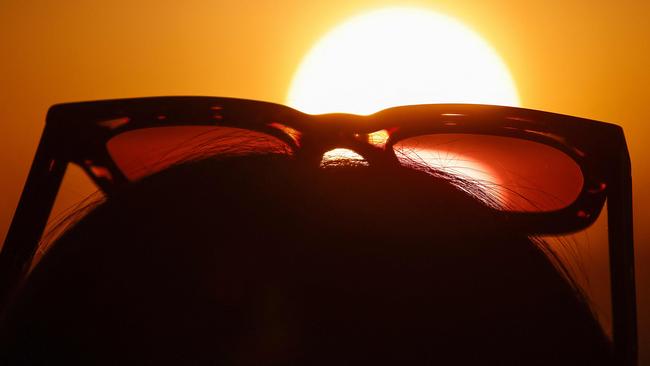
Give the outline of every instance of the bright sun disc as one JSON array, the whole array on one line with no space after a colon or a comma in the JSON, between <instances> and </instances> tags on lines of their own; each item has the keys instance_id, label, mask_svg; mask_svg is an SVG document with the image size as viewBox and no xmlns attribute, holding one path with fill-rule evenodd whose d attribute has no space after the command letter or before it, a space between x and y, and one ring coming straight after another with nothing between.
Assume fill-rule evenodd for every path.
<instances>
[{"instance_id":1,"label":"bright sun disc","mask_svg":"<svg viewBox=\"0 0 650 366\"><path fill-rule=\"evenodd\" d=\"M514 82L506 66L494 50L477 34L456 20L427 10L407 8L389 8L368 13L354 18L337 27L320 40L304 59L294 76L288 96L287 104L302 111L315 114L334 112L369 114L387 107L399 105L435 103L471 103L519 106L519 99Z\"/></svg>"}]
</instances>

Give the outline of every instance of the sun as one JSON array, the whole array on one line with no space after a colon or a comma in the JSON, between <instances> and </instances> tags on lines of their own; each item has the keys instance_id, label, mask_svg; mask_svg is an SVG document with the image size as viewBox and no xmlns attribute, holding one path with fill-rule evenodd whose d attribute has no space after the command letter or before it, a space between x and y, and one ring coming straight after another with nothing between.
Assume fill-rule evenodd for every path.
<instances>
[{"instance_id":1,"label":"sun","mask_svg":"<svg viewBox=\"0 0 650 366\"><path fill-rule=\"evenodd\" d=\"M387 107L399 105L435 103L470 103L519 106L519 98L514 81L506 65L493 48L476 33L458 21L451 18L428 10L415 8L388 8L370 12L353 18L332 30L321 39L305 57L295 74L287 98L287 104L305 112L315 114L334 112L369 114Z\"/></svg>"}]
</instances>

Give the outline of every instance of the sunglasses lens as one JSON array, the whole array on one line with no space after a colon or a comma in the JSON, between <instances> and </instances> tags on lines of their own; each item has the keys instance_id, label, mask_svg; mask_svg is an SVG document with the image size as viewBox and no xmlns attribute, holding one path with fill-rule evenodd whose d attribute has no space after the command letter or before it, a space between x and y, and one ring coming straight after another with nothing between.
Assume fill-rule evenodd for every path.
<instances>
[{"instance_id":1,"label":"sunglasses lens","mask_svg":"<svg viewBox=\"0 0 650 366\"><path fill-rule=\"evenodd\" d=\"M228 127L200 126L174 126L172 127L159 127L134 130L125 132L114 137L108 141L107 148L111 157L118 167L129 180L134 181L160 171L175 164L218 155L243 155L255 153L290 153L291 149L286 143L270 135L254 131Z\"/></svg>"},{"instance_id":2,"label":"sunglasses lens","mask_svg":"<svg viewBox=\"0 0 650 366\"><path fill-rule=\"evenodd\" d=\"M547 145L522 139L487 135L459 134L433 134L409 138L394 144L395 152L402 165L429 170L450 178L462 188L500 210L518 212L546 212L562 209L575 201L583 187L583 177L580 167L573 159L561 151Z\"/></svg>"}]
</instances>

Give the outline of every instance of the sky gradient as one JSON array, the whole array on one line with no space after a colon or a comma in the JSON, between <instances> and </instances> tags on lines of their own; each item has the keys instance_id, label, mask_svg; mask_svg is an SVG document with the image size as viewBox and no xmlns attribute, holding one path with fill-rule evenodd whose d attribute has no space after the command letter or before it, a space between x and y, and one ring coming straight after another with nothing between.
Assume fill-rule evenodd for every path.
<instances>
[{"instance_id":1,"label":"sky gradient","mask_svg":"<svg viewBox=\"0 0 650 366\"><path fill-rule=\"evenodd\" d=\"M293 0L255 1L111 1L26 1L4 0L0 3L0 215L0 239L4 238L38 142L47 108L55 103L86 100L163 95L205 95L238 97L284 103L295 71L310 48L331 29L350 17L388 6L419 6L456 18L483 36L501 56L510 69L518 88L522 106L615 123L624 128L632 161L641 364L650 364L650 329L650 226L644 224L650 221L650 172L648 88L650 81L650 28L647 24L650 2L630 0L614 2L566 1L460 1L456 0L406 1L333 0L326 2L309 2ZM577 260L591 279L586 285L598 308L607 310L606 231L601 217L596 226L563 241L574 246ZM67 207L92 189L76 175L65 182L59 207Z\"/></svg>"}]
</instances>

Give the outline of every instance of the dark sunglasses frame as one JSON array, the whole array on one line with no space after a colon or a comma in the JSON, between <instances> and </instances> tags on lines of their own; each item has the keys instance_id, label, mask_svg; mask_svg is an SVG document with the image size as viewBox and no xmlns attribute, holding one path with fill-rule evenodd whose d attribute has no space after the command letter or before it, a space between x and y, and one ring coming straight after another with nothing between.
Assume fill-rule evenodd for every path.
<instances>
[{"instance_id":1,"label":"dark sunglasses frame","mask_svg":"<svg viewBox=\"0 0 650 366\"><path fill-rule=\"evenodd\" d=\"M263 132L282 140L292 149L291 156L317 168L324 152L336 148L348 148L360 154L372 165L399 165L393 147L395 143L410 137L441 133L494 135L528 140L547 145L564 152L578 164L584 176L584 185L577 199L564 209L548 212L494 212L505 216L512 226L527 234L560 234L584 229L596 220L607 198L612 302L614 351L618 365L636 365L637 347L630 161L622 129L616 125L563 115L514 107L462 104L437 104L394 107L366 116L346 114L309 115L279 104L231 98L182 96L178 97L155 97L58 104L49 109L44 130L21 197L0 255L0 300L5 304L10 293L26 275L44 230L68 163L78 164L109 197L130 182L111 159L106 146L110 139L124 132L144 128L170 126L227 126ZM367 135L380 130L388 131L389 137L384 147L369 143Z\"/></svg>"}]
</instances>

